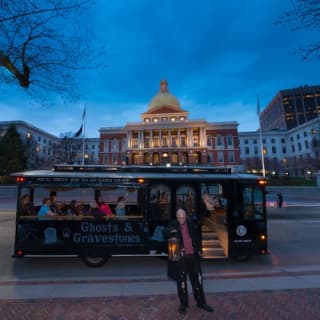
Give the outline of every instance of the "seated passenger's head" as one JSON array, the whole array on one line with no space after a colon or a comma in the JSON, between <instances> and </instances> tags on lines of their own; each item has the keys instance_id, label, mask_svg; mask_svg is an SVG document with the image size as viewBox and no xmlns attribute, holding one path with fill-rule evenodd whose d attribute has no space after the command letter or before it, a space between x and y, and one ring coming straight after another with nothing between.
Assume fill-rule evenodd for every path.
<instances>
[{"instance_id":1,"label":"seated passenger's head","mask_svg":"<svg viewBox=\"0 0 320 320\"><path fill-rule=\"evenodd\" d=\"M90 207L93 208L97 208L97 202L95 201L91 201L90 203Z\"/></svg>"},{"instance_id":2,"label":"seated passenger's head","mask_svg":"<svg viewBox=\"0 0 320 320\"><path fill-rule=\"evenodd\" d=\"M117 201L120 202L120 201L124 201L126 199L122 196L119 196Z\"/></svg>"},{"instance_id":3,"label":"seated passenger's head","mask_svg":"<svg viewBox=\"0 0 320 320\"><path fill-rule=\"evenodd\" d=\"M44 204L42 205L48 205L48 207L51 203L50 198L44 198L42 203Z\"/></svg>"}]
</instances>

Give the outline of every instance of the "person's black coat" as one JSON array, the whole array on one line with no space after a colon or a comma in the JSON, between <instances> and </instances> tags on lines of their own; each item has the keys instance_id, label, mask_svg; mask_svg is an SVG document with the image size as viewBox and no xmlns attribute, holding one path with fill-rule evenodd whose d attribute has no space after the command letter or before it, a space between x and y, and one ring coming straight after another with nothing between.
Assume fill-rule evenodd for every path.
<instances>
[{"instance_id":1,"label":"person's black coat","mask_svg":"<svg viewBox=\"0 0 320 320\"><path fill-rule=\"evenodd\" d=\"M199 254L201 249L198 231L193 221L192 221L187 218L186 221L188 228L188 230L192 240L192 244L194 249L195 254ZM165 236L167 239L174 236L178 238L180 242L180 243L183 247L183 242L181 229L180 224L178 220L173 220L175 221L170 222L166 230L165 231ZM173 230L177 230L174 233Z\"/></svg>"}]
</instances>

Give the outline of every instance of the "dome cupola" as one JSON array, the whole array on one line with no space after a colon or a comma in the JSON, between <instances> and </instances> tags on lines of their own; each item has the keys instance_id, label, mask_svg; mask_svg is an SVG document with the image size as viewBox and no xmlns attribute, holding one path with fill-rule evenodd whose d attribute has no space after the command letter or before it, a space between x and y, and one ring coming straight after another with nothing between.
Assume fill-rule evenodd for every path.
<instances>
[{"instance_id":1,"label":"dome cupola","mask_svg":"<svg viewBox=\"0 0 320 320\"><path fill-rule=\"evenodd\" d=\"M181 110L180 104L177 98L168 91L168 84L166 80L161 80L160 85L160 89L159 93L152 98L148 106L148 111L150 111L157 108L165 106L174 108L178 111L182 111Z\"/></svg>"}]
</instances>

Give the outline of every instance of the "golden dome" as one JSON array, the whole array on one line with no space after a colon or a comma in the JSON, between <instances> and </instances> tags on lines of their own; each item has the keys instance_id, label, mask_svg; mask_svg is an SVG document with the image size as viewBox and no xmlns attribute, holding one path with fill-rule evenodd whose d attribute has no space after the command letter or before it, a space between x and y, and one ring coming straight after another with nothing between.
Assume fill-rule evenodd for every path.
<instances>
[{"instance_id":1,"label":"golden dome","mask_svg":"<svg viewBox=\"0 0 320 320\"><path fill-rule=\"evenodd\" d=\"M162 80L160 83L160 92L156 95L153 97L148 106L148 111L150 111L155 108L157 108L163 106L168 106L173 107L178 110L176 111L181 111L180 103L176 97L168 92L168 84L166 80Z\"/></svg>"}]
</instances>

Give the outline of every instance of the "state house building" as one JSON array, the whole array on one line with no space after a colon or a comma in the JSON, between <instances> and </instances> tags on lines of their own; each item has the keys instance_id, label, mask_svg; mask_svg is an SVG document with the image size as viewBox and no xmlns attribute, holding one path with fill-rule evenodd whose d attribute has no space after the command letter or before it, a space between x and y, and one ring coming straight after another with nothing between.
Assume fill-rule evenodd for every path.
<instances>
[{"instance_id":1,"label":"state house building","mask_svg":"<svg viewBox=\"0 0 320 320\"><path fill-rule=\"evenodd\" d=\"M99 129L100 135L99 160L100 164L158 165L170 164L175 165L191 165L196 164L231 167L235 171L240 170L240 159L238 135L238 123L234 121L212 123L203 119L195 120L189 119L189 112L182 108L177 98L168 91L168 81L161 80L159 93L153 97L148 105L147 111L141 114L141 122L133 123L128 123L123 127L107 127Z\"/></svg>"}]
</instances>

